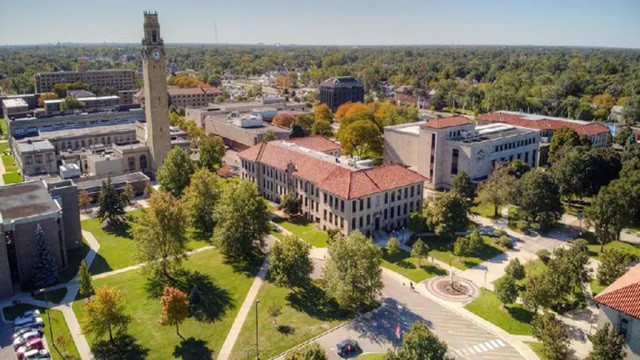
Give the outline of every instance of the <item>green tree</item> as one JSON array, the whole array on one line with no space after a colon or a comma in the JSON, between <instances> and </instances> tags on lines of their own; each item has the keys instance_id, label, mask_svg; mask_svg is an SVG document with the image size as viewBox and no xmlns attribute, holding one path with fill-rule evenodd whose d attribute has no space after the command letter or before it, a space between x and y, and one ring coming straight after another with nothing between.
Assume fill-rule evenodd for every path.
<instances>
[{"instance_id":1,"label":"green tree","mask_svg":"<svg viewBox=\"0 0 640 360\"><path fill-rule=\"evenodd\" d=\"M276 241L269 254L269 279L279 286L294 287L302 288L309 284L311 274L313 270L313 264L309 258L310 250L310 245L296 236L292 235L287 235Z\"/></svg>"},{"instance_id":2,"label":"green tree","mask_svg":"<svg viewBox=\"0 0 640 360\"><path fill-rule=\"evenodd\" d=\"M414 243L414 244L411 251L411 256L417 258L418 262L418 266L421 266L421 263L422 259L427 259L429 253L429 249L427 244L420 238Z\"/></svg>"},{"instance_id":3,"label":"green tree","mask_svg":"<svg viewBox=\"0 0 640 360\"><path fill-rule=\"evenodd\" d=\"M82 101L73 96L67 96L60 104L60 110L64 111L69 110L80 109L84 109L85 105Z\"/></svg>"},{"instance_id":4,"label":"green tree","mask_svg":"<svg viewBox=\"0 0 640 360\"><path fill-rule=\"evenodd\" d=\"M222 195L215 208L214 215L217 225L214 231L213 239L223 254L229 259L247 259L259 253L264 245L264 237L270 232L270 215L264 200L260 197L254 184L249 181L240 181L229 186Z\"/></svg>"},{"instance_id":5,"label":"green tree","mask_svg":"<svg viewBox=\"0 0 640 360\"><path fill-rule=\"evenodd\" d=\"M78 193L78 205L83 209L84 209L91 204L92 199L91 198L88 194L86 190L83 190Z\"/></svg>"},{"instance_id":6,"label":"green tree","mask_svg":"<svg viewBox=\"0 0 640 360\"><path fill-rule=\"evenodd\" d=\"M440 236L453 236L456 230L467 228L468 220L468 215L465 201L457 192L448 192L431 198L429 206L426 207L425 214L427 219L428 227L434 230L435 233Z\"/></svg>"},{"instance_id":7,"label":"green tree","mask_svg":"<svg viewBox=\"0 0 640 360\"><path fill-rule=\"evenodd\" d=\"M201 167L204 167L211 171L215 171L219 169L222 165L222 159L225 154L225 145L223 139L219 136L212 135L201 138L199 144L200 154L200 158L199 163Z\"/></svg>"},{"instance_id":8,"label":"green tree","mask_svg":"<svg viewBox=\"0 0 640 360\"><path fill-rule=\"evenodd\" d=\"M446 343L440 340L436 335L432 333L427 324L421 321L415 321L411 326L408 332L404 335L402 344L396 352L388 351L384 358L386 360L413 360L418 359L441 360L451 359L447 354L448 347Z\"/></svg>"},{"instance_id":9,"label":"green tree","mask_svg":"<svg viewBox=\"0 0 640 360\"><path fill-rule=\"evenodd\" d=\"M222 188L221 182L218 176L207 169L209 168L200 168L191 176L190 185L185 189L182 200L190 224L199 232L203 234L212 234L215 225L214 210L216 205L221 195Z\"/></svg>"},{"instance_id":10,"label":"green tree","mask_svg":"<svg viewBox=\"0 0 640 360\"><path fill-rule=\"evenodd\" d=\"M308 136L312 133L312 129L314 125L315 121L313 115L309 114L301 114L296 117L296 121L295 123L301 127L304 133L304 136Z\"/></svg>"},{"instance_id":11,"label":"green tree","mask_svg":"<svg viewBox=\"0 0 640 360\"><path fill-rule=\"evenodd\" d=\"M135 197L135 190L131 184L130 183L126 183L122 193L123 201L128 202L126 203L130 204L130 200L134 197Z\"/></svg>"},{"instance_id":12,"label":"green tree","mask_svg":"<svg viewBox=\"0 0 640 360\"><path fill-rule=\"evenodd\" d=\"M288 215L295 215L301 213L302 209L302 203L301 198L298 198L295 193L291 192L284 195L281 200L279 207L280 210L283 210L284 213Z\"/></svg>"},{"instance_id":13,"label":"green tree","mask_svg":"<svg viewBox=\"0 0 640 360\"><path fill-rule=\"evenodd\" d=\"M462 171L452 179L451 184L452 190L458 193L466 202L470 206L475 196L475 186L466 172Z\"/></svg>"},{"instance_id":14,"label":"green tree","mask_svg":"<svg viewBox=\"0 0 640 360\"><path fill-rule=\"evenodd\" d=\"M510 260L506 268L505 269L505 273L510 276L517 280L521 280L525 278L526 274L524 265L522 264L518 258L513 258L515 259Z\"/></svg>"},{"instance_id":15,"label":"green tree","mask_svg":"<svg viewBox=\"0 0 640 360\"><path fill-rule=\"evenodd\" d=\"M278 140L277 136L274 131L270 130L263 134L261 141L264 143L266 143L272 141Z\"/></svg>"},{"instance_id":16,"label":"green tree","mask_svg":"<svg viewBox=\"0 0 640 360\"><path fill-rule=\"evenodd\" d=\"M589 335L589 339L592 343L593 347L586 360L624 360L626 353L624 349L625 341L623 337L617 334L617 333L608 322L604 326L599 328L594 335Z\"/></svg>"},{"instance_id":17,"label":"green tree","mask_svg":"<svg viewBox=\"0 0 640 360\"><path fill-rule=\"evenodd\" d=\"M272 304L267 308L267 312L272 319L273 317L274 325L277 325L277 319L282 313L282 306L278 304Z\"/></svg>"},{"instance_id":18,"label":"green tree","mask_svg":"<svg viewBox=\"0 0 640 360\"><path fill-rule=\"evenodd\" d=\"M480 184L477 199L479 203L494 205L494 217L498 217L498 207L506 204L510 201L511 186L515 181L515 177L509 174L506 166L501 164L496 167L489 176L487 180Z\"/></svg>"},{"instance_id":19,"label":"green tree","mask_svg":"<svg viewBox=\"0 0 640 360\"><path fill-rule=\"evenodd\" d=\"M321 136L326 137L328 138L333 136L333 129L330 123L325 121L320 120L316 120L313 124L311 131L311 135L316 136Z\"/></svg>"},{"instance_id":20,"label":"green tree","mask_svg":"<svg viewBox=\"0 0 640 360\"><path fill-rule=\"evenodd\" d=\"M546 229L554 223L559 220L564 210L560 198L559 188L554 178L549 174L541 170L533 170L528 172L520 179L516 183L513 199L514 204L519 206L518 213L528 224L535 223L539 224L541 229Z\"/></svg>"},{"instance_id":21,"label":"green tree","mask_svg":"<svg viewBox=\"0 0 640 360\"><path fill-rule=\"evenodd\" d=\"M305 132L302 126L296 123L294 123L291 128L290 138L297 138L306 136Z\"/></svg>"},{"instance_id":22,"label":"green tree","mask_svg":"<svg viewBox=\"0 0 640 360\"><path fill-rule=\"evenodd\" d=\"M408 228L413 232L417 234L423 233L428 230L426 217L422 213L418 212L414 212L410 214L408 222Z\"/></svg>"},{"instance_id":23,"label":"green tree","mask_svg":"<svg viewBox=\"0 0 640 360\"><path fill-rule=\"evenodd\" d=\"M59 273L57 260L52 253L46 240L44 232L38 222L36 229L35 236L35 241L36 247L34 257L35 260L32 266L32 281L37 288L43 288L57 283L59 279Z\"/></svg>"},{"instance_id":24,"label":"green tree","mask_svg":"<svg viewBox=\"0 0 640 360\"><path fill-rule=\"evenodd\" d=\"M394 237L391 237L388 241L386 245L386 250L388 255L392 257L399 253L400 251L400 244L398 240Z\"/></svg>"},{"instance_id":25,"label":"green tree","mask_svg":"<svg viewBox=\"0 0 640 360\"><path fill-rule=\"evenodd\" d=\"M98 207L99 207L97 215L101 222L107 221L107 225L113 228L117 223L121 221L124 214L124 202L123 198L116 190L111 181L111 177L108 177L106 183L104 180L102 183L98 199Z\"/></svg>"},{"instance_id":26,"label":"green tree","mask_svg":"<svg viewBox=\"0 0 640 360\"><path fill-rule=\"evenodd\" d=\"M170 273L178 267L186 257L188 239L186 235L187 218L182 203L167 192L155 192L148 201L149 207L142 210L141 215L134 220L132 231L137 259L141 262L146 262L145 269L159 272L170 280L175 280Z\"/></svg>"},{"instance_id":27,"label":"green tree","mask_svg":"<svg viewBox=\"0 0 640 360\"><path fill-rule=\"evenodd\" d=\"M547 309L551 306L552 300L551 296L553 293L552 287L549 279L546 274L532 274L534 275L527 276L525 281L524 288L525 289L522 295L523 304L528 308L536 312L537 312L539 308Z\"/></svg>"},{"instance_id":28,"label":"green tree","mask_svg":"<svg viewBox=\"0 0 640 360\"><path fill-rule=\"evenodd\" d=\"M170 326L175 325L177 335L184 340L184 338L179 331L179 325L187 318L189 310L189 302L187 294L178 289L171 287L166 287L163 289L162 302L162 313L158 323L163 326Z\"/></svg>"},{"instance_id":29,"label":"green tree","mask_svg":"<svg viewBox=\"0 0 640 360\"><path fill-rule=\"evenodd\" d=\"M630 261L631 260L629 254L613 249L602 252L600 258L601 260L598 268L597 277L598 280L601 285L605 286L609 285L625 273L627 272Z\"/></svg>"},{"instance_id":30,"label":"green tree","mask_svg":"<svg viewBox=\"0 0 640 360\"><path fill-rule=\"evenodd\" d=\"M194 173L195 169L187 151L186 151L180 147L174 147L169 152L161 167L157 170L157 179L163 190L170 192L175 198L180 198L184 189L189 185L190 177Z\"/></svg>"},{"instance_id":31,"label":"green tree","mask_svg":"<svg viewBox=\"0 0 640 360\"><path fill-rule=\"evenodd\" d=\"M565 360L569 351L569 337L561 321L557 319L552 313L546 312L544 314L535 316L531 324L532 335L537 339L543 343L543 354L546 359L553 360Z\"/></svg>"},{"instance_id":32,"label":"green tree","mask_svg":"<svg viewBox=\"0 0 640 360\"><path fill-rule=\"evenodd\" d=\"M88 296L92 294L94 290L92 283L91 274L87 265L86 261L82 258L78 273L78 278L77 280L80 286L79 293L84 296Z\"/></svg>"},{"instance_id":33,"label":"green tree","mask_svg":"<svg viewBox=\"0 0 640 360\"><path fill-rule=\"evenodd\" d=\"M613 139L613 143L624 147L625 146L629 144L631 142L635 142L633 137L635 136L631 127L623 127L623 128L616 132L616 133Z\"/></svg>"},{"instance_id":34,"label":"green tree","mask_svg":"<svg viewBox=\"0 0 640 360\"><path fill-rule=\"evenodd\" d=\"M343 130L341 124L341 128L337 135L337 138L340 142L343 148L343 153L350 155L358 156L362 157L370 154L381 155L383 148L383 138L381 130L374 122L367 120L357 120L350 124Z\"/></svg>"},{"instance_id":35,"label":"green tree","mask_svg":"<svg viewBox=\"0 0 640 360\"><path fill-rule=\"evenodd\" d=\"M115 346L115 341L113 335L114 331L118 333L124 333L128 325L131 321L131 317L125 313L125 308L119 290L105 285L99 288L93 298L85 304L86 316L84 320L83 329L85 332L93 334L98 337L102 337L107 332L111 343Z\"/></svg>"},{"instance_id":36,"label":"green tree","mask_svg":"<svg viewBox=\"0 0 640 360\"><path fill-rule=\"evenodd\" d=\"M590 166L588 153L573 148L566 151L561 158L555 161L552 170L553 175L559 187L560 194L565 196L568 200L573 195L580 197L585 196L589 189L589 168Z\"/></svg>"},{"instance_id":37,"label":"green tree","mask_svg":"<svg viewBox=\"0 0 640 360\"><path fill-rule=\"evenodd\" d=\"M578 147L587 151L591 144L588 139L577 134L576 130L566 127L564 127L557 130L553 133L549 148L549 161L552 163L562 157L563 153L570 148Z\"/></svg>"},{"instance_id":38,"label":"green tree","mask_svg":"<svg viewBox=\"0 0 640 360\"><path fill-rule=\"evenodd\" d=\"M640 122L640 94L636 94L629 97L625 103L623 109L623 118L625 123L634 125Z\"/></svg>"},{"instance_id":39,"label":"green tree","mask_svg":"<svg viewBox=\"0 0 640 360\"><path fill-rule=\"evenodd\" d=\"M518 293L518 287L514 278L509 273L496 281L495 286L495 292L496 296L504 306L513 303L517 299Z\"/></svg>"},{"instance_id":40,"label":"green tree","mask_svg":"<svg viewBox=\"0 0 640 360\"><path fill-rule=\"evenodd\" d=\"M285 360L329 360L324 350L321 346L314 342L315 343L308 344L302 347L295 348L286 353Z\"/></svg>"},{"instance_id":41,"label":"green tree","mask_svg":"<svg viewBox=\"0 0 640 360\"><path fill-rule=\"evenodd\" d=\"M356 307L360 310L362 305L369 305L374 303L383 286L381 277L382 271L380 265L383 252L359 231L355 231L341 241L334 241L328 248L329 255L325 272L325 285L328 294L336 299L339 304L346 307Z\"/></svg>"},{"instance_id":42,"label":"green tree","mask_svg":"<svg viewBox=\"0 0 640 360\"><path fill-rule=\"evenodd\" d=\"M604 245L617 239L621 231L629 222L629 204L628 200L629 192L625 190L624 182L614 181L607 186L601 188L597 196L590 206L583 211L587 226L594 228L596 239L601 243L600 252L604 251Z\"/></svg>"}]
</instances>

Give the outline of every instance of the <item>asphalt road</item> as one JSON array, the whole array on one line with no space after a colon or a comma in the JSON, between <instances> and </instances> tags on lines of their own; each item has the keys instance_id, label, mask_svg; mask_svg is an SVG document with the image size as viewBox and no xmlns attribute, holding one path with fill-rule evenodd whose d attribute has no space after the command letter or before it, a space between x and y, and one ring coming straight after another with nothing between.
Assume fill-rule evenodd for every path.
<instances>
[{"instance_id":1,"label":"asphalt road","mask_svg":"<svg viewBox=\"0 0 640 360\"><path fill-rule=\"evenodd\" d=\"M385 286L383 290L382 306L378 309L345 326L323 336L316 340L327 352L330 359L341 359L335 352L335 343L345 339L356 339L365 353L373 352L383 353L399 344L394 332L397 324L401 329L402 333L406 332L414 321L425 321L438 337L448 343L450 354L459 359L522 359L521 355L503 339L437 303L419 294L412 291L406 286L387 276L383 275Z\"/></svg>"},{"instance_id":2,"label":"asphalt road","mask_svg":"<svg viewBox=\"0 0 640 360\"><path fill-rule=\"evenodd\" d=\"M5 321L0 320L0 359L7 360L16 360L17 357L11 344L11 336L13 332L13 324L4 322Z\"/></svg>"}]
</instances>

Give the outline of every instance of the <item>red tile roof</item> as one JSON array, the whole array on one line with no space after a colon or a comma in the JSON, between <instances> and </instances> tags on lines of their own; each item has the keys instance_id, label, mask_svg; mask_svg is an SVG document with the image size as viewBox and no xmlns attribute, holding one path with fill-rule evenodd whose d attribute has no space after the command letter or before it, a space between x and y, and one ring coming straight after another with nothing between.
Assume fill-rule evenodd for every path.
<instances>
[{"instance_id":1,"label":"red tile roof","mask_svg":"<svg viewBox=\"0 0 640 360\"><path fill-rule=\"evenodd\" d=\"M317 158L296 150L279 145L275 142L256 145L239 153L240 158L254 162L260 162L283 171L287 170L287 164L292 163L296 166L295 175L313 183L321 189L345 199L353 199L404 186L424 182L425 178L417 173L406 168L399 164L390 164L374 168L357 170L345 167L339 164Z\"/></svg>"},{"instance_id":2,"label":"red tile roof","mask_svg":"<svg viewBox=\"0 0 640 360\"><path fill-rule=\"evenodd\" d=\"M591 136L609 132L609 130L604 124L593 122L586 124L581 124L576 122L564 120L557 118L547 118L543 117L539 119L527 119L525 115L520 115L511 113L499 112L492 112L479 115L477 118L479 121L492 122L499 122L532 129L543 130L556 130L565 127L569 127L575 131L580 135Z\"/></svg>"},{"instance_id":3,"label":"red tile roof","mask_svg":"<svg viewBox=\"0 0 640 360\"><path fill-rule=\"evenodd\" d=\"M453 117L438 118L429 120L425 123L420 126L439 129L456 126L471 124L474 122L466 117L460 116L451 116Z\"/></svg>"},{"instance_id":4,"label":"red tile roof","mask_svg":"<svg viewBox=\"0 0 640 360\"><path fill-rule=\"evenodd\" d=\"M622 276L597 295L594 300L599 303L632 316L636 318L640 319L640 264L637 264Z\"/></svg>"},{"instance_id":5,"label":"red tile roof","mask_svg":"<svg viewBox=\"0 0 640 360\"><path fill-rule=\"evenodd\" d=\"M290 138L287 141L309 149L321 152L332 151L337 150L341 150L341 146L330 140L322 136L313 136L309 137Z\"/></svg>"}]
</instances>

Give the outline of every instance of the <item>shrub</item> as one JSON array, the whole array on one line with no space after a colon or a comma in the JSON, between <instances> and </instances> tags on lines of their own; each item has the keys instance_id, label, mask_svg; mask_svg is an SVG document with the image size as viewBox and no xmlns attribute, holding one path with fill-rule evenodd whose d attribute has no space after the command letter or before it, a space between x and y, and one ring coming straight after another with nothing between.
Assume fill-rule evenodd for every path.
<instances>
[{"instance_id":1,"label":"shrub","mask_svg":"<svg viewBox=\"0 0 640 360\"><path fill-rule=\"evenodd\" d=\"M524 265L522 265L519 259L515 258L510 261L505 270L506 273L511 276L516 280L520 280L524 279L526 275Z\"/></svg>"},{"instance_id":2,"label":"shrub","mask_svg":"<svg viewBox=\"0 0 640 360\"><path fill-rule=\"evenodd\" d=\"M509 249L511 249L513 248L513 244L509 235L502 235L495 240L495 243L500 246L505 247Z\"/></svg>"},{"instance_id":3,"label":"shrub","mask_svg":"<svg viewBox=\"0 0 640 360\"><path fill-rule=\"evenodd\" d=\"M541 249L537 251L536 254L541 261L546 265L551 259L551 254L548 250L544 249Z\"/></svg>"}]
</instances>

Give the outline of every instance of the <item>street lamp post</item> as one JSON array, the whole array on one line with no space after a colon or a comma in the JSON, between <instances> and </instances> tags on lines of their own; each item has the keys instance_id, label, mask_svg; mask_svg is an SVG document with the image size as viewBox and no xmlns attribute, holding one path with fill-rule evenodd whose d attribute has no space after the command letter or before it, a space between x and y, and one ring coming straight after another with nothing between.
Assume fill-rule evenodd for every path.
<instances>
[{"instance_id":1,"label":"street lamp post","mask_svg":"<svg viewBox=\"0 0 640 360\"><path fill-rule=\"evenodd\" d=\"M38 290L39 293L44 293L46 306L47 306L47 315L49 326L48 325L49 328L51 340L52 342L54 341L52 329L52 323L50 317L50 310L51 310L49 305L48 296L45 288Z\"/></svg>"},{"instance_id":2,"label":"street lamp post","mask_svg":"<svg viewBox=\"0 0 640 360\"><path fill-rule=\"evenodd\" d=\"M258 307L260 302L259 298L257 301L256 299L256 310L255 314L256 318L256 344L255 342L256 350L256 360L259 360L259 356L258 339Z\"/></svg>"}]
</instances>

